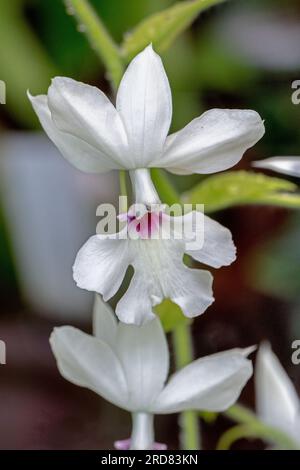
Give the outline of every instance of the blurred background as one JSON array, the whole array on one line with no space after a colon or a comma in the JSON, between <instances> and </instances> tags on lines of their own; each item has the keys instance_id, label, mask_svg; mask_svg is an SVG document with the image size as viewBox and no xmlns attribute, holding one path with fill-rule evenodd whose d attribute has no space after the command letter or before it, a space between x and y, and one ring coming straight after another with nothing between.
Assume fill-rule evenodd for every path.
<instances>
[{"instance_id":1,"label":"blurred background","mask_svg":"<svg viewBox=\"0 0 300 470\"><path fill-rule=\"evenodd\" d=\"M71 324L91 331L91 295L74 287L71 268L78 249L95 230L97 205L103 202L116 202L118 194L118 175L88 176L72 168L61 156L43 133L26 97L26 89L33 94L45 93L53 76L62 75L96 85L106 92L110 90L102 65L61 0L0 0L0 79L6 82L6 104L0 104L0 337L7 345L7 365L0 365L0 449L110 449L114 440L127 437L130 431L130 417L90 392L67 383L59 374L49 348L48 337L54 325ZM172 130L176 130L208 108L249 108L257 110L266 122L266 135L245 157L237 168L250 169L250 161L275 155L300 155L300 107L291 103L292 82L300 78L300 6L298 0L233 0L203 13L163 56L173 93L174 115ZM233 347L254 344L268 338L296 386L300 388L300 368L291 364L291 341L300 338L300 215L298 211L262 206L242 206L216 212L212 216L231 229L238 249L238 260L230 267L216 271L214 287L216 301L206 314L194 323L193 330L196 354L202 355ZM144 17L175 2L168 0L93 0L92 3L117 41ZM157 441L167 442L170 449L177 447L176 416L157 417ZM205 448L213 449L221 432L233 424L220 415L214 423L202 422ZM200 176L172 178L179 191L185 191L200 180ZM248 406L254 406L253 385L250 381L240 399ZM239 441L237 448L262 448L262 442Z\"/></svg>"}]
</instances>

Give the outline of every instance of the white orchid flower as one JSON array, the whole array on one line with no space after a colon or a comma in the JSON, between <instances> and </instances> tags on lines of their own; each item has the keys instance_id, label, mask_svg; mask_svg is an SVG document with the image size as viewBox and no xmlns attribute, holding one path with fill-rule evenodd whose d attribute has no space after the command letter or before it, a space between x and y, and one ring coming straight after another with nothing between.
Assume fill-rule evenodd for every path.
<instances>
[{"instance_id":1,"label":"white orchid flower","mask_svg":"<svg viewBox=\"0 0 300 470\"><path fill-rule=\"evenodd\" d=\"M290 437L292 442L295 442L300 447L300 401L294 386L291 380L283 368L278 359L272 350L269 343L263 343L259 349L256 362L255 382L256 398L256 407L259 418L268 425L278 429L282 431Z\"/></svg>"},{"instance_id":2,"label":"white orchid flower","mask_svg":"<svg viewBox=\"0 0 300 470\"><path fill-rule=\"evenodd\" d=\"M131 439L117 442L117 448L145 449L164 448L161 444L154 444L153 414L164 414L175 413L190 409L217 411L224 411L236 401L242 389L252 374L252 362L246 358L253 348L231 350L198 359L172 375L166 383L169 370L169 353L166 337L158 317L139 328L133 325L126 325L117 321L111 308L98 295L94 313L94 337L70 326L55 328L49 340L61 374L68 380L76 385L88 388L115 405L132 413L133 426Z\"/></svg>"},{"instance_id":3,"label":"white orchid flower","mask_svg":"<svg viewBox=\"0 0 300 470\"><path fill-rule=\"evenodd\" d=\"M102 294L105 302L114 296L120 287L129 266L133 267L134 273L127 290L117 305L116 314L121 321L140 325L154 318L153 306L158 305L165 298L169 298L180 307L185 315L191 318L203 313L214 300L212 292L212 275L208 271L188 268L182 260L185 253L196 260L216 268L229 264L235 259L236 251L230 231L203 214L195 211L180 217L170 217L162 211L147 212L147 208L139 217L130 211L125 216L128 220L128 225L118 233L107 235L93 235L78 252L73 269L73 275L78 287ZM148 187L152 184L148 173L142 176L149 178ZM204 236L198 240L199 233Z\"/></svg>"},{"instance_id":4,"label":"white orchid flower","mask_svg":"<svg viewBox=\"0 0 300 470\"><path fill-rule=\"evenodd\" d=\"M167 137L172 117L172 106L170 86L160 57L155 53L150 45L133 59L125 73L119 87L115 107L107 97L97 88L63 77L54 78L47 95L29 96L33 106L45 131L67 160L82 171L100 173L115 169L132 170L155 167L164 168L177 174L200 173L206 174L224 170L236 164L246 150L255 144L264 135L264 125L259 115L253 110L226 110L215 109L208 111L188 124L185 128Z\"/></svg>"},{"instance_id":5,"label":"white orchid flower","mask_svg":"<svg viewBox=\"0 0 300 470\"><path fill-rule=\"evenodd\" d=\"M300 156L275 156L277 157L272 157L265 159L253 162L251 163L254 167L273 171L279 173L297 177L300 177Z\"/></svg>"}]
</instances>

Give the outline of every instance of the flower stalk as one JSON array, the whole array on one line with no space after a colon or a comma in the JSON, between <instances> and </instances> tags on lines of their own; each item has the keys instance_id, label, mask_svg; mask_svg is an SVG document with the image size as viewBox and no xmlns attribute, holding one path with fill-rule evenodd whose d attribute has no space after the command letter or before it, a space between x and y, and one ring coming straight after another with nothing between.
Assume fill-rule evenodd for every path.
<instances>
[{"instance_id":1,"label":"flower stalk","mask_svg":"<svg viewBox=\"0 0 300 470\"><path fill-rule=\"evenodd\" d=\"M251 411L242 405L238 404L237 403L224 412L224 415L235 422L239 423L231 428L222 435L217 445L217 450L228 450L237 440L250 438L255 439L261 439L274 444L283 449L290 450L294 450L299 449L299 445L286 433L281 430L266 424L262 421Z\"/></svg>"},{"instance_id":2,"label":"flower stalk","mask_svg":"<svg viewBox=\"0 0 300 470\"><path fill-rule=\"evenodd\" d=\"M154 416L151 414L143 412L132 413L132 426L131 443L130 450L149 450L153 449L154 443Z\"/></svg>"},{"instance_id":3,"label":"flower stalk","mask_svg":"<svg viewBox=\"0 0 300 470\"><path fill-rule=\"evenodd\" d=\"M200 425L197 412L189 410L181 413L179 420L180 430L180 447L185 450L201 450L201 436ZM177 326L173 332L173 341L175 356L176 368L179 369L193 361L193 347L191 329L189 324L184 323Z\"/></svg>"},{"instance_id":4,"label":"flower stalk","mask_svg":"<svg viewBox=\"0 0 300 470\"><path fill-rule=\"evenodd\" d=\"M231 428L226 432L222 436L218 442L216 450L229 450L231 447L237 440L250 438L255 439L262 439L279 445L281 449L290 450L296 450L300 448L296 444L288 435L281 431L265 424L258 420L256 420L251 423L243 424L238 425Z\"/></svg>"},{"instance_id":5,"label":"flower stalk","mask_svg":"<svg viewBox=\"0 0 300 470\"><path fill-rule=\"evenodd\" d=\"M161 203L159 196L153 183L151 177L150 171L147 169L139 169L135 170L131 170L129 173L132 184L133 192L136 203L140 204L144 204L147 206L159 204Z\"/></svg>"}]
</instances>

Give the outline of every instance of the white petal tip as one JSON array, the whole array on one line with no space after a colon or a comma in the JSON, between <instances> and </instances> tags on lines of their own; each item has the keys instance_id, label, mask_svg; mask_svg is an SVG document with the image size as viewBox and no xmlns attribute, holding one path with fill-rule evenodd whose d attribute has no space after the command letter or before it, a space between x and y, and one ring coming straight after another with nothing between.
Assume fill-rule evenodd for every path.
<instances>
[{"instance_id":1,"label":"white petal tip","mask_svg":"<svg viewBox=\"0 0 300 470\"><path fill-rule=\"evenodd\" d=\"M66 326L63 326L59 327L54 327L50 335L49 340L50 345L53 352L54 353L55 353L55 349L57 345L57 341L59 341L59 338L60 334L72 327Z\"/></svg>"},{"instance_id":2,"label":"white petal tip","mask_svg":"<svg viewBox=\"0 0 300 470\"><path fill-rule=\"evenodd\" d=\"M159 59L159 61L161 61L161 57L154 50L152 42L147 45L136 57L137 58L138 57L142 58L143 56L146 57L151 60L152 58L155 59ZM135 59L135 58L133 59L134 61Z\"/></svg>"},{"instance_id":3,"label":"white petal tip","mask_svg":"<svg viewBox=\"0 0 300 470\"><path fill-rule=\"evenodd\" d=\"M247 357L251 354L257 350L257 345L252 345L252 346L245 348L242 353L245 357Z\"/></svg>"},{"instance_id":4,"label":"white petal tip","mask_svg":"<svg viewBox=\"0 0 300 470\"><path fill-rule=\"evenodd\" d=\"M32 104L33 104L41 99L45 98L47 96L45 95L32 95L29 90L28 88L26 92L28 98Z\"/></svg>"}]
</instances>

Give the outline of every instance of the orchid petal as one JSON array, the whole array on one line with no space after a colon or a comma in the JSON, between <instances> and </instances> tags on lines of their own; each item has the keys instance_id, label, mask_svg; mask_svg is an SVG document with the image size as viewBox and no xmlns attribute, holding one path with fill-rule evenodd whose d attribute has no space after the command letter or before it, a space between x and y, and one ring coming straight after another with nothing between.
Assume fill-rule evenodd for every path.
<instances>
[{"instance_id":1,"label":"orchid petal","mask_svg":"<svg viewBox=\"0 0 300 470\"><path fill-rule=\"evenodd\" d=\"M129 393L129 398L128 405L133 411L147 410L152 402L161 391L164 385L169 369L169 356L168 347L165 335L159 320L157 318L140 327L119 323L118 328L118 334L116 344L116 350L124 369L127 381Z\"/></svg>"},{"instance_id":2,"label":"orchid petal","mask_svg":"<svg viewBox=\"0 0 300 470\"><path fill-rule=\"evenodd\" d=\"M151 294L151 289L152 287L145 278L145 272L141 277L138 272L133 274L130 284L126 292L116 306L116 313L120 321L130 325L134 324L140 326L152 321L155 317L154 313L152 311L152 307L161 301L162 297L160 297L158 301L152 301Z\"/></svg>"},{"instance_id":3,"label":"orchid petal","mask_svg":"<svg viewBox=\"0 0 300 470\"><path fill-rule=\"evenodd\" d=\"M64 77L56 77L49 88L48 93L48 103L54 124L59 130L77 137L86 142L106 156L106 161L110 163L111 169L127 167L124 157L127 147L127 139L124 127L121 119L115 108L106 96L98 88Z\"/></svg>"},{"instance_id":4,"label":"orchid petal","mask_svg":"<svg viewBox=\"0 0 300 470\"><path fill-rule=\"evenodd\" d=\"M177 223L179 223L183 226L186 239L186 248L185 253L200 262L215 268L219 268L231 264L236 258L236 249L232 239L231 232L220 224L212 219L204 215L193 211L178 219ZM199 248L197 245L197 238L202 230L203 232L203 239L199 236ZM201 217L196 216L201 215Z\"/></svg>"},{"instance_id":5,"label":"orchid petal","mask_svg":"<svg viewBox=\"0 0 300 470\"><path fill-rule=\"evenodd\" d=\"M80 288L96 292L102 294L105 301L110 299L118 290L123 280L130 262L130 253L128 240L124 239L117 239L118 234L115 234L115 238L112 236L106 236L96 235L89 238L89 239L78 252L73 268L73 276L75 281Z\"/></svg>"},{"instance_id":6,"label":"orchid petal","mask_svg":"<svg viewBox=\"0 0 300 470\"><path fill-rule=\"evenodd\" d=\"M183 263L184 245L183 241L167 240L154 240L131 240L132 264L135 272L127 291L117 305L116 313L120 320L126 323L134 323L140 325L153 318L152 307L158 304L165 298L169 298L180 306L186 316L193 317L202 314L214 300L212 294L212 275L208 272L186 267Z\"/></svg>"},{"instance_id":7,"label":"orchid petal","mask_svg":"<svg viewBox=\"0 0 300 470\"><path fill-rule=\"evenodd\" d=\"M93 315L93 332L94 336L108 344L113 350L115 346L117 334L117 329L118 323L115 315L112 309L108 303L103 301L103 300L99 294L95 294L95 299Z\"/></svg>"},{"instance_id":8,"label":"orchid petal","mask_svg":"<svg viewBox=\"0 0 300 470\"><path fill-rule=\"evenodd\" d=\"M198 409L210 411L223 411L233 404L237 399L240 394L242 389L252 374L252 362L244 357L254 350L251 348L245 350L235 349L204 357L196 360L171 376L166 386L158 397L152 409L152 413L169 413L178 412L188 409Z\"/></svg>"},{"instance_id":9,"label":"orchid petal","mask_svg":"<svg viewBox=\"0 0 300 470\"><path fill-rule=\"evenodd\" d=\"M295 433L299 442L300 402L293 384L274 353L272 351L269 343L263 343L260 347L257 357L255 378L256 396L256 403L257 411L261 419L268 424L282 429L291 434Z\"/></svg>"},{"instance_id":10,"label":"orchid petal","mask_svg":"<svg viewBox=\"0 0 300 470\"><path fill-rule=\"evenodd\" d=\"M259 115L255 111L249 110L229 110L213 109L206 112L199 117L190 122L186 127L174 134L170 135L167 139L163 156L156 166L166 168L174 173L183 174L198 173L205 174L212 173L228 169L237 163L242 157L245 151L256 143L264 135L264 125Z\"/></svg>"},{"instance_id":11,"label":"orchid petal","mask_svg":"<svg viewBox=\"0 0 300 470\"><path fill-rule=\"evenodd\" d=\"M76 136L63 132L57 128L53 122L46 95L32 96L28 94L30 100L35 111L39 118L41 124L48 136L53 142L65 158L77 168L83 171L93 173L99 173L108 171L112 169L112 167L117 168L119 166L113 166L111 159L109 159L103 153L96 149L89 143L84 141Z\"/></svg>"},{"instance_id":12,"label":"orchid petal","mask_svg":"<svg viewBox=\"0 0 300 470\"><path fill-rule=\"evenodd\" d=\"M163 67L160 57L155 53L150 45L133 59L125 72L118 91L116 107L122 118L126 130L132 163L131 168L144 168L150 166L152 160L161 154L170 125L172 113L171 93L168 80Z\"/></svg>"},{"instance_id":13,"label":"orchid petal","mask_svg":"<svg viewBox=\"0 0 300 470\"><path fill-rule=\"evenodd\" d=\"M88 388L117 406L127 409L128 397L128 391L125 376L120 362L118 358L108 345L98 339L70 326L55 328L50 338L50 343L60 372L64 378L76 385Z\"/></svg>"}]
</instances>

